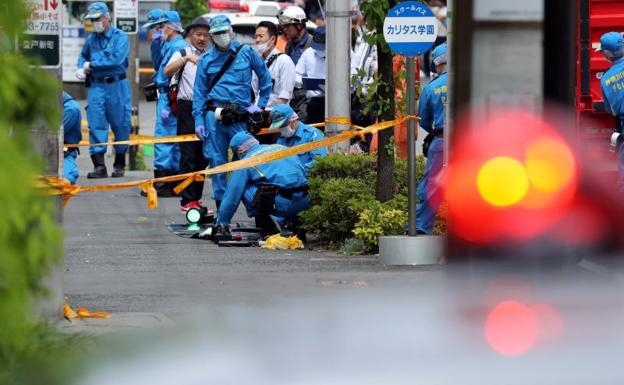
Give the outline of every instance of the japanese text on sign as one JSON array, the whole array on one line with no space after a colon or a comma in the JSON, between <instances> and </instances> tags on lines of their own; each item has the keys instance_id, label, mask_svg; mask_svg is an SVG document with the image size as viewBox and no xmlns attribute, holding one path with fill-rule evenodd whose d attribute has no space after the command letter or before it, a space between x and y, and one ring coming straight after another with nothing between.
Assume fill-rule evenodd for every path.
<instances>
[{"instance_id":1,"label":"japanese text on sign","mask_svg":"<svg viewBox=\"0 0 624 385\"><path fill-rule=\"evenodd\" d=\"M431 35L435 35L435 25L411 24L413 25L388 25L387 27L386 34L391 35L401 35L414 34L425 35L423 34Z\"/></svg>"},{"instance_id":2,"label":"japanese text on sign","mask_svg":"<svg viewBox=\"0 0 624 385\"><path fill-rule=\"evenodd\" d=\"M29 1L28 5L29 5L30 14L26 26L26 33L33 34L56 34L60 33L61 20L60 11L60 0L38 0L36 1Z\"/></svg>"},{"instance_id":3,"label":"japanese text on sign","mask_svg":"<svg viewBox=\"0 0 624 385\"><path fill-rule=\"evenodd\" d=\"M392 15L398 17L402 15L407 12L413 13L414 12L418 13L423 16L427 16L427 9L424 8L420 6L410 5L412 6L405 6L395 7L396 9L391 10Z\"/></svg>"}]
</instances>

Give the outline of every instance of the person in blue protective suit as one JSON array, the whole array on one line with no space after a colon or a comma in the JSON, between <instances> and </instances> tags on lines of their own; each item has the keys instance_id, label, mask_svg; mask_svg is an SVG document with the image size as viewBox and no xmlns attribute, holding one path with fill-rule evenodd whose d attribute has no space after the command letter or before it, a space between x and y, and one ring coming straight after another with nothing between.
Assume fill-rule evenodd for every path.
<instances>
[{"instance_id":1,"label":"person in blue protective suit","mask_svg":"<svg viewBox=\"0 0 624 385\"><path fill-rule=\"evenodd\" d=\"M425 146L427 161L424 174L418 186L417 193L419 201L416 210L416 228L418 234L430 234L433 228L436 212L442 200L441 187L438 180L443 167L443 149L444 145L443 138L447 100L448 77L446 68L447 58L447 44L445 43L434 49L431 55L438 76L425 86L420 97L419 108L420 126L429 133L425 141Z\"/></svg>"},{"instance_id":2,"label":"person in blue protective suit","mask_svg":"<svg viewBox=\"0 0 624 385\"><path fill-rule=\"evenodd\" d=\"M252 47L231 39L233 35L230 20L224 15L218 15L210 20L210 35L214 45L201 56L196 75L193 94L193 112L196 134L204 140L204 155L210 162L212 168L228 162L228 143L234 135L240 132L247 132L247 121L262 112L268 102L272 88L271 76L262 57ZM226 174L217 174L212 176L212 197L219 206L226 189ZM259 95L257 104L252 104L252 70L258 78ZM222 68L226 68L221 77L216 79ZM230 65L226 67L226 62L230 57Z\"/></svg>"},{"instance_id":3,"label":"person in blue protective suit","mask_svg":"<svg viewBox=\"0 0 624 385\"><path fill-rule=\"evenodd\" d=\"M151 40L150 47L152 63L154 70L158 71L162 60L161 51L163 43L162 32L164 26L163 9L156 8L149 11L147 17L147 22L143 26L143 28L151 30Z\"/></svg>"},{"instance_id":4,"label":"person in blue protective suit","mask_svg":"<svg viewBox=\"0 0 624 385\"><path fill-rule=\"evenodd\" d=\"M188 46L181 33L184 31L181 23L179 14L175 11L164 11L162 18L157 21L164 23L162 32L164 41L161 62L155 77L155 81L158 88L158 97L156 117L155 137L173 136L177 135L177 120L172 111L168 96L169 86L171 78L165 75L165 69L172 55ZM154 177L159 178L174 175L178 172L180 157L179 147L177 143L160 143L155 145L154 162ZM161 183L154 184L158 197L173 197L172 183Z\"/></svg>"},{"instance_id":5,"label":"person in blue protective suit","mask_svg":"<svg viewBox=\"0 0 624 385\"><path fill-rule=\"evenodd\" d=\"M77 63L78 69L75 76L80 80L86 80L87 92L87 117L89 128L89 137L90 143L101 143L108 142L109 124L112 129L116 141L124 141L129 139L131 124L131 96L129 83L126 77L126 72L128 65L129 43L126 33L112 26L109 10L104 2L96 2L89 5L85 19L92 21L94 32L88 35ZM93 172L88 173L87 178L104 178L108 177L104 159L106 146L91 146L90 153L94 166ZM114 170L111 177L124 177L125 161L125 155L128 149L128 145L115 145L115 153Z\"/></svg>"},{"instance_id":6,"label":"person in blue protective suit","mask_svg":"<svg viewBox=\"0 0 624 385\"><path fill-rule=\"evenodd\" d=\"M604 73L600 80L602 89L605 109L607 112L616 117L618 121L617 131L620 135L618 139L617 157L618 177L618 189L620 193L624 193L624 146L622 146L622 140L624 133L624 38L621 33L615 32L609 32L601 36L600 46L597 50L602 52L606 59L613 63L610 69Z\"/></svg>"},{"instance_id":7,"label":"person in blue protective suit","mask_svg":"<svg viewBox=\"0 0 624 385\"><path fill-rule=\"evenodd\" d=\"M255 217L256 227L263 229L261 233L264 237L280 232L279 228L287 223L296 221L297 214L308 207L310 203L308 196L308 183L303 166L296 157L292 156L256 166L234 171L231 176L220 207L217 214L216 223L222 229L228 226L240 203L242 201L249 217ZM254 137L247 133L241 132L233 136L230 142L230 147L241 159L245 159L285 149L286 147L277 144L269 145L261 145Z\"/></svg>"},{"instance_id":8,"label":"person in blue protective suit","mask_svg":"<svg viewBox=\"0 0 624 385\"><path fill-rule=\"evenodd\" d=\"M80 106L67 92L63 92L63 117L64 139L64 144L78 144L82 140L81 123L82 120ZM79 176L79 170L76 161L78 153L78 148L66 148L64 151L64 160L63 164L64 172L64 178L70 181L71 184L75 184Z\"/></svg>"},{"instance_id":9,"label":"person in blue protective suit","mask_svg":"<svg viewBox=\"0 0 624 385\"><path fill-rule=\"evenodd\" d=\"M280 136L277 141L278 144L288 147L291 147L319 140L324 138L324 134L318 129L300 122L297 115L289 105L285 104L279 104L271 110L270 114L271 124L270 129L280 129ZM322 157L327 155L327 149L323 147L321 148L298 154L298 157L308 175L312 166L318 157Z\"/></svg>"}]
</instances>

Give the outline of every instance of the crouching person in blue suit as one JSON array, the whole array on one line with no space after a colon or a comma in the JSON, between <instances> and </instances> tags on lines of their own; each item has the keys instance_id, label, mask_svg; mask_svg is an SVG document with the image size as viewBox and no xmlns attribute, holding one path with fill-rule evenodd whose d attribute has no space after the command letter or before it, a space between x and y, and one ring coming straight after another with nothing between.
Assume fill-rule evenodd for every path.
<instances>
[{"instance_id":1,"label":"crouching person in blue suit","mask_svg":"<svg viewBox=\"0 0 624 385\"><path fill-rule=\"evenodd\" d=\"M63 92L63 116L64 138L64 144L78 144L82 140L81 125L81 115L80 106L67 92ZM64 173L64 178L70 181L71 184L75 184L79 176L79 170L76 161L78 152L78 148L67 148L64 152L64 161L63 165Z\"/></svg>"},{"instance_id":2,"label":"crouching person in blue suit","mask_svg":"<svg viewBox=\"0 0 624 385\"><path fill-rule=\"evenodd\" d=\"M217 216L216 223L223 228L229 227L231 220L242 200L249 217L255 217L256 227L263 229L261 235L265 237L280 232L280 228L287 223L296 223L297 214L307 208L310 203L308 196L308 183L305 170L303 166L296 156L292 156L252 167L234 171L229 180ZM234 135L230 142L230 147L241 159L245 159L285 149L287 148L279 144L268 145L262 145L250 134L241 132Z\"/></svg>"}]
</instances>

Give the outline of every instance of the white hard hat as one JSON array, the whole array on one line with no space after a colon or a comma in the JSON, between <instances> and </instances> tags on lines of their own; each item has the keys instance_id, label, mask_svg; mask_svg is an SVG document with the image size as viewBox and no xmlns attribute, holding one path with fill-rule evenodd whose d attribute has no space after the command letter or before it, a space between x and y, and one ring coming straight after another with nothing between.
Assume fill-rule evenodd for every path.
<instances>
[{"instance_id":1,"label":"white hard hat","mask_svg":"<svg viewBox=\"0 0 624 385\"><path fill-rule=\"evenodd\" d=\"M278 14L278 18L279 24L284 25L289 24L304 23L308 20L304 10L302 8L295 6L288 6L280 11Z\"/></svg>"}]
</instances>

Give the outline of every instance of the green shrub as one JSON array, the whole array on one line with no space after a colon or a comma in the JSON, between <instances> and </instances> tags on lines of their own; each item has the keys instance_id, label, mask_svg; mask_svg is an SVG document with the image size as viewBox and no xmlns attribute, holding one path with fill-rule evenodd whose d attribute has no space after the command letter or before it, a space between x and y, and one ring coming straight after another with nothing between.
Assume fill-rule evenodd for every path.
<instances>
[{"instance_id":1,"label":"green shrub","mask_svg":"<svg viewBox=\"0 0 624 385\"><path fill-rule=\"evenodd\" d=\"M375 199L376 171L376 157L366 154L347 155L339 154L332 154L317 161L312 169L309 180L310 188L311 207L301 214L303 225L309 232L317 232L321 241L338 245L343 243L345 239L351 238L362 213L369 209L378 217L381 203ZM400 159L396 159L395 168L395 196L383 205L384 209L399 211L405 216L407 212L407 161ZM381 230L372 229L370 233L389 235L395 233L393 225L384 225ZM424 166L423 157L418 157L417 162L417 178L422 177ZM383 216L383 220L398 221L399 216L397 212L392 212L392 215ZM366 225L361 225L360 232L366 231Z\"/></svg>"},{"instance_id":2,"label":"green shrub","mask_svg":"<svg viewBox=\"0 0 624 385\"><path fill-rule=\"evenodd\" d=\"M340 252L347 255L356 255L363 254L366 250L366 244L362 240L355 238L347 238L343 244L340 249Z\"/></svg>"},{"instance_id":3,"label":"green shrub","mask_svg":"<svg viewBox=\"0 0 624 385\"><path fill-rule=\"evenodd\" d=\"M370 252L376 251L378 246L378 240L380 236L395 235L399 235L403 234L403 228L407 220L407 211L403 210L390 208L389 205L375 201L377 203L369 205L370 207L362 211L359 215L359 219L354 228L353 233L357 239L362 240L365 244L366 250Z\"/></svg>"}]
</instances>

